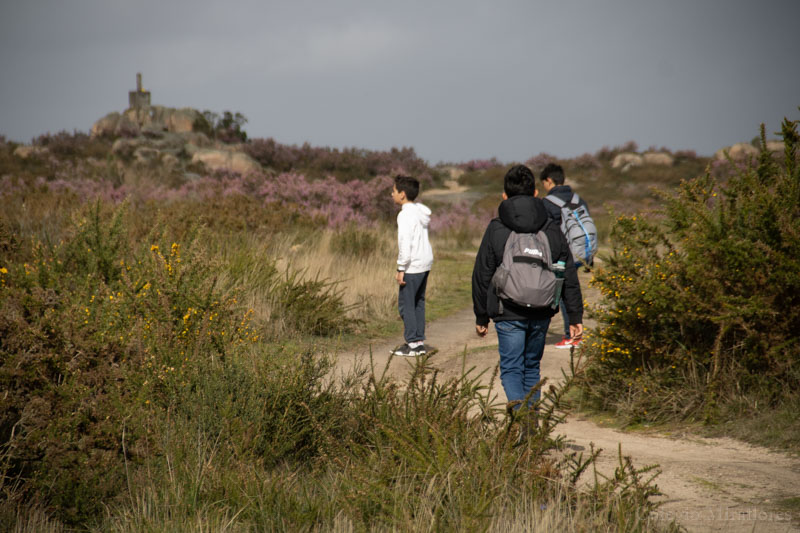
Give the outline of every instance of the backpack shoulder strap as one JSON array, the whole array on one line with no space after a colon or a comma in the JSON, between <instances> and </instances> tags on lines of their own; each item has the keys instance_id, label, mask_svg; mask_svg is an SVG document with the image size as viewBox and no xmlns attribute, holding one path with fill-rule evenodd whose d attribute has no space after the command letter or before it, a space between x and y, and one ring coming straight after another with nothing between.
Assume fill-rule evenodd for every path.
<instances>
[{"instance_id":1,"label":"backpack shoulder strap","mask_svg":"<svg viewBox=\"0 0 800 533\"><path fill-rule=\"evenodd\" d=\"M560 208L564 207L567 203L563 200L554 195L546 195L543 199L549 201L554 204Z\"/></svg>"},{"instance_id":2,"label":"backpack shoulder strap","mask_svg":"<svg viewBox=\"0 0 800 533\"><path fill-rule=\"evenodd\" d=\"M574 193L571 199L571 203L575 204L579 204L580 200L580 198L578 194L576 193Z\"/></svg>"}]
</instances>

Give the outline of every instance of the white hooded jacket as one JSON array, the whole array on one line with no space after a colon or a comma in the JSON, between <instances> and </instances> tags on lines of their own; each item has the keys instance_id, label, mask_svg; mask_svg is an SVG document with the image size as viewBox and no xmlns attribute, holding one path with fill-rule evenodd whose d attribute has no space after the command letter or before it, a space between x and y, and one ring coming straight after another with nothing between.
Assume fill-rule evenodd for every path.
<instances>
[{"instance_id":1,"label":"white hooded jacket","mask_svg":"<svg viewBox=\"0 0 800 533\"><path fill-rule=\"evenodd\" d=\"M433 254L428 235L428 228L430 220L431 210L423 204L410 202L404 204L397 216L398 230L398 245L399 251L397 263L397 269L410 274L426 272L431 269L433 261Z\"/></svg>"}]
</instances>

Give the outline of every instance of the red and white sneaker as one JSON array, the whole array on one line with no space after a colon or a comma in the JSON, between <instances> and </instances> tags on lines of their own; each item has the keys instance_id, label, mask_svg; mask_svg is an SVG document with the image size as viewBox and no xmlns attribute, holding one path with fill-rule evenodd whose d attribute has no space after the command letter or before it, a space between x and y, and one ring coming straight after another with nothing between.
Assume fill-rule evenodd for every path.
<instances>
[{"instance_id":1,"label":"red and white sneaker","mask_svg":"<svg viewBox=\"0 0 800 533\"><path fill-rule=\"evenodd\" d=\"M558 349L569 349L573 345L571 339L567 339L566 337L562 337L562 340L556 343L555 343L554 347Z\"/></svg>"},{"instance_id":2,"label":"red and white sneaker","mask_svg":"<svg viewBox=\"0 0 800 533\"><path fill-rule=\"evenodd\" d=\"M578 347L582 344L583 340L583 338L582 337L578 337L570 340L571 346Z\"/></svg>"}]
</instances>

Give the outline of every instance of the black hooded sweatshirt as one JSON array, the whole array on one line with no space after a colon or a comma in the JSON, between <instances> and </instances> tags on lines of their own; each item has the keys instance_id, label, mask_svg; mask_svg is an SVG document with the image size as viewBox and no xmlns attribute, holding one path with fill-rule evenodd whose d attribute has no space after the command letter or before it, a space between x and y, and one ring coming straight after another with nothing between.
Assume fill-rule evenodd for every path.
<instances>
[{"instance_id":1,"label":"black hooded sweatshirt","mask_svg":"<svg viewBox=\"0 0 800 533\"><path fill-rule=\"evenodd\" d=\"M506 242L512 230L518 233L534 233L543 229L549 241L553 262L564 261L566 266L563 298L566 306L570 324L582 323L583 308L581 291L573 258L567 242L558 225L548 220L547 212L542 200L529 195L518 195L502 202L499 207L499 217L492 220L485 231L475 262L472 279L472 293L476 325L487 326L490 318L496 322L501 321L535 319L544 319L552 317L557 311L549 309L532 309L514 304L508 300L503 300L503 313L499 314L498 298L491 280L497 268L501 265Z\"/></svg>"},{"instance_id":2,"label":"black hooded sweatshirt","mask_svg":"<svg viewBox=\"0 0 800 533\"><path fill-rule=\"evenodd\" d=\"M566 185L556 185L548 192L547 196L554 196L562 200L567 203L569 203L573 197L574 193L570 186ZM551 219L555 220L557 224L561 225L561 208L549 201L545 200L543 202L548 214ZM581 196L579 204L585 207L588 213L589 210L588 206L584 199Z\"/></svg>"}]
</instances>

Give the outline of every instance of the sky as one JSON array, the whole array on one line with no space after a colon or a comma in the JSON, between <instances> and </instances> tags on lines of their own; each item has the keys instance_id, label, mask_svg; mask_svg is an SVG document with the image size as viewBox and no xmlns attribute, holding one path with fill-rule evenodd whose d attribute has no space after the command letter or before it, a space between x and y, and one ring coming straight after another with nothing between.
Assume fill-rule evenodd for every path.
<instances>
[{"instance_id":1,"label":"sky","mask_svg":"<svg viewBox=\"0 0 800 533\"><path fill-rule=\"evenodd\" d=\"M797 35L800 12L799 0L495 0L491 2L466 0L340 0L336 2L298 0L0 0L0 135L24 143L41 134L63 130L88 132L93 122L110 112L124 110L139 71L155 105L243 113L249 138L271 137L280 143L382 150L410 146L430 164L496 157L504 162L523 161L543 151L565 159L634 140L642 150L650 146L695 150L704 156L732 143L752 140L763 121L771 138L784 117L800 119L800 64Z\"/></svg>"}]
</instances>

